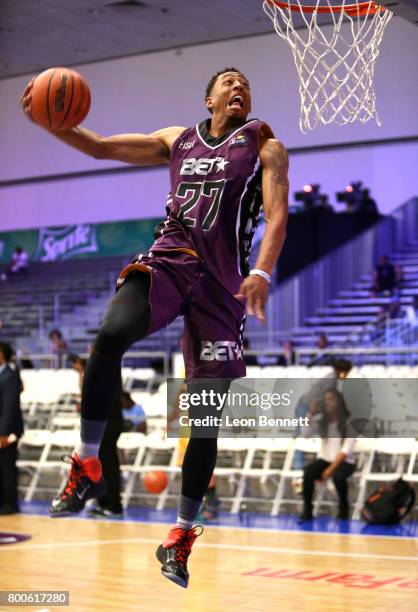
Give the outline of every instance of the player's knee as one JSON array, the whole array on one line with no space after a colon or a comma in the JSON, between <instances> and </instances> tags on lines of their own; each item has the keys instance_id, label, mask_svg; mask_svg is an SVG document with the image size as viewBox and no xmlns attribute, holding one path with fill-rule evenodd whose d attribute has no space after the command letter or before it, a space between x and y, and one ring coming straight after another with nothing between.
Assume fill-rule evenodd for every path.
<instances>
[{"instance_id":1,"label":"player's knee","mask_svg":"<svg viewBox=\"0 0 418 612\"><path fill-rule=\"evenodd\" d=\"M128 350L134 340L131 340L131 330L125 326L119 326L105 321L101 327L95 341L94 348L98 354L116 354L121 355Z\"/></svg>"}]
</instances>

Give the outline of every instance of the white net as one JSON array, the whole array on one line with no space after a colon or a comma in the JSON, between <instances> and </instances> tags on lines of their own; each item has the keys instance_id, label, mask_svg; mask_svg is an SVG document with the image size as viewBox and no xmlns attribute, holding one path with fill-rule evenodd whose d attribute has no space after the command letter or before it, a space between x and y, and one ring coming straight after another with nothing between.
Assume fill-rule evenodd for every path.
<instances>
[{"instance_id":1,"label":"white net","mask_svg":"<svg viewBox=\"0 0 418 612\"><path fill-rule=\"evenodd\" d=\"M330 0L311 0L310 6L300 0L277 2L273 0L264 0L263 9L273 22L276 33L290 44L298 74L301 101L300 128L304 134L318 125L325 125L333 122L342 125L358 120L364 123L374 117L378 125L381 125L376 108L376 98L373 86L373 80L375 63L386 26L392 16L391 12L378 6L373 2L351 3L341 0L339 6L332 5ZM318 15L327 12L333 23L325 26L318 24Z\"/></svg>"}]
</instances>

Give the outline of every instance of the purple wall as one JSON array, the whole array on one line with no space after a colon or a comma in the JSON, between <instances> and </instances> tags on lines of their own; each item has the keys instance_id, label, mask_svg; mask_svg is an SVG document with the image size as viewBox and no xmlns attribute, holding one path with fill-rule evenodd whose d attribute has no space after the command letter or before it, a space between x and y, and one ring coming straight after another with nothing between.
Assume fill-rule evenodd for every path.
<instances>
[{"instance_id":1,"label":"purple wall","mask_svg":"<svg viewBox=\"0 0 418 612\"><path fill-rule=\"evenodd\" d=\"M190 125L204 117L203 94L206 83L212 73L226 64L237 64L247 75L252 83L254 115L267 120L280 138L289 148L418 135L416 104L418 87L415 62L418 55L418 32L412 25L395 16L387 28L376 70L375 79L379 113L383 122L382 129L374 123L319 128L307 136L301 135L298 125L299 101L296 74L290 51L275 34L126 58L82 66L80 70L90 83L93 101L86 125L101 134L149 131L169 125ZM168 182L166 170L146 170L138 173L93 177L0 189L0 230L24 228L73 222L126 219L163 214ZM406 144L297 155L291 161L291 189L296 190L307 181L319 182L331 196L351 180L361 179L371 188L383 211L387 212L418 192L416 169L418 165L418 144ZM2 111L0 115L0 181L120 166L116 162L94 160L68 148L25 119L17 102L29 76L0 81L0 96Z\"/></svg>"}]
</instances>

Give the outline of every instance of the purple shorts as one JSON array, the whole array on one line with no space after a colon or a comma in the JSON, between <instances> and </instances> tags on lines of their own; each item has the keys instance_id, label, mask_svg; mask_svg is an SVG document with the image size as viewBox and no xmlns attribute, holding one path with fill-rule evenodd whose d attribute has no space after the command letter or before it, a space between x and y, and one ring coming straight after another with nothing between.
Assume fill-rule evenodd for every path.
<instances>
[{"instance_id":1,"label":"purple shorts","mask_svg":"<svg viewBox=\"0 0 418 612\"><path fill-rule=\"evenodd\" d=\"M205 268L201 260L195 256L183 251L168 251L139 256L137 261L130 264L121 271L117 284L121 285L130 273L147 272L151 275L149 299L151 311L151 319L147 334L151 334L170 324L177 316L184 315L184 330L182 340L182 347L186 372L186 380L201 378L239 378L245 376L246 371L242 344L245 315L245 305L232 296Z\"/></svg>"}]
</instances>

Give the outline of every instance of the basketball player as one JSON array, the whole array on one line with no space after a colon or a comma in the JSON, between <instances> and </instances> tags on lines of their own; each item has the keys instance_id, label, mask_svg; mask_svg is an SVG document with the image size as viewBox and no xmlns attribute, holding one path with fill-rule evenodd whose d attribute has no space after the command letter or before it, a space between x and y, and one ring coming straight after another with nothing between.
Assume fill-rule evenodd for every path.
<instances>
[{"instance_id":1,"label":"basketball player","mask_svg":"<svg viewBox=\"0 0 418 612\"><path fill-rule=\"evenodd\" d=\"M158 229L156 240L148 252L139 256L121 272L117 282L118 290L110 305L88 361L84 378L81 408L81 442L77 451L71 458L71 469L67 484L52 503L50 514L54 517L80 512L88 499L102 495L105 487L97 454L120 374L121 358L131 345L173 321L179 314L184 314L185 326L182 341L187 380L190 384L197 379L207 380L210 387L220 379L233 379L246 375L242 351L242 335L246 311L263 322L271 275L285 238L288 198L288 158L284 146L276 140L268 125L258 119L246 120L251 108L250 86L244 75L236 68L225 68L213 76L207 86L205 103L211 117L192 128L171 127L148 134L130 134L102 137L87 129L79 127L53 134L61 141L95 158L121 161L142 166L165 164L170 167L171 189L167 202L167 218ZM200 438L192 432L182 467L182 484L177 523L157 551L163 575L183 587L188 585L187 559L198 533L193 524L214 470L217 452L217 437ZM258 223L262 206L267 223L255 268L248 270L248 260L253 235ZM22 96L22 106L29 118L31 113L31 81Z\"/></svg>"}]
</instances>

